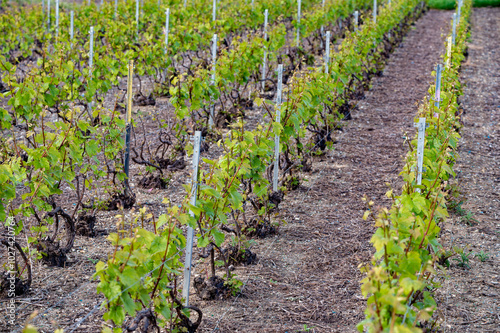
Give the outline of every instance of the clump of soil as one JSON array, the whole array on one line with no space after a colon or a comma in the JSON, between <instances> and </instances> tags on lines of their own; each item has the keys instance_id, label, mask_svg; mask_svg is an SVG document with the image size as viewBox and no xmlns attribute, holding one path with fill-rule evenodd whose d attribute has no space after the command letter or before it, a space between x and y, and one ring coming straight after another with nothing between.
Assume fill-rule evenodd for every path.
<instances>
[{"instance_id":1,"label":"clump of soil","mask_svg":"<svg viewBox=\"0 0 500 333\"><path fill-rule=\"evenodd\" d=\"M139 180L138 185L139 187L144 188L151 189L149 188L166 189L168 185L168 184L160 175L148 175Z\"/></svg>"},{"instance_id":2,"label":"clump of soil","mask_svg":"<svg viewBox=\"0 0 500 333\"><path fill-rule=\"evenodd\" d=\"M242 232L245 235L249 237L254 237L265 238L266 236L273 235L277 233L277 229L275 226L271 225L270 221L265 219L263 220L255 218L248 223L243 227Z\"/></svg>"},{"instance_id":3,"label":"clump of soil","mask_svg":"<svg viewBox=\"0 0 500 333\"><path fill-rule=\"evenodd\" d=\"M255 264L257 260L257 255L249 250L250 249L241 250L237 247L230 245L229 247L223 250L224 257L227 258L228 265L237 265L241 264L248 265Z\"/></svg>"},{"instance_id":4,"label":"clump of soil","mask_svg":"<svg viewBox=\"0 0 500 333\"><path fill-rule=\"evenodd\" d=\"M284 193L281 191L275 191L277 192L272 192L269 196L269 202L275 206L276 209L278 206L282 201L284 197Z\"/></svg>"},{"instance_id":5,"label":"clump of soil","mask_svg":"<svg viewBox=\"0 0 500 333\"><path fill-rule=\"evenodd\" d=\"M1 276L0 289L0 298L9 298L13 296L9 295L9 293L11 289L11 283L10 276L7 272L3 272ZM30 284L28 281L24 281L20 279L20 278L16 276L17 277L13 277L14 281L15 291L15 296L19 296L24 294L29 290Z\"/></svg>"},{"instance_id":6,"label":"clump of soil","mask_svg":"<svg viewBox=\"0 0 500 333\"><path fill-rule=\"evenodd\" d=\"M37 250L42 253L42 261L50 266L64 267L67 261L67 257L65 249L60 247L59 242L54 242L50 239L46 239L38 242L37 246Z\"/></svg>"},{"instance_id":7,"label":"clump of soil","mask_svg":"<svg viewBox=\"0 0 500 333\"><path fill-rule=\"evenodd\" d=\"M219 111L215 117L215 123L218 128L227 128L228 125L234 122L233 119L246 116L244 111L239 109L239 108L234 107L226 111Z\"/></svg>"},{"instance_id":8,"label":"clump of soil","mask_svg":"<svg viewBox=\"0 0 500 333\"><path fill-rule=\"evenodd\" d=\"M289 175L284 181L283 184L287 189L292 191L298 189L300 185L300 178L298 177Z\"/></svg>"},{"instance_id":9,"label":"clump of soil","mask_svg":"<svg viewBox=\"0 0 500 333\"><path fill-rule=\"evenodd\" d=\"M184 169L186 166L185 160L182 158L176 160L172 160L167 158L168 159L157 159L157 162L161 169L164 170L176 171Z\"/></svg>"},{"instance_id":10,"label":"clump of soil","mask_svg":"<svg viewBox=\"0 0 500 333\"><path fill-rule=\"evenodd\" d=\"M200 276L196 276L194 280L194 287L199 297L204 300L225 299L231 294L229 288L225 284L223 279L217 276L209 278L208 280Z\"/></svg>"},{"instance_id":11,"label":"clump of soil","mask_svg":"<svg viewBox=\"0 0 500 333\"><path fill-rule=\"evenodd\" d=\"M128 323L126 322L121 326L128 332L133 332L137 331L143 333L161 332L157 324L157 318L149 308L138 312L136 316L133 320L131 319Z\"/></svg>"},{"instance_id":12,"label":"clump of soil","mask_svg":"<svg viewBox=\"0 0 500 333\"><path fill-rule=\"evenodd\" d=\"M95 225L96 219L95 215L82 215L77 218L75 225L76 235L90 237L95 237L97 234L95 229Z\"/></svg>"},{"instance_id":13,"label":"clump of soil","mask_svg":"<svg viewBox=\"0 0 500 333\"><path fill-rule=\"evenodd\" d=\"M254 103L254 101L252 99L242 98L240 100L239 98L238 104L244 109L248 110L253 109Z\"/></svg>"},{"instance_id":14,"label":"clump of soil","mask_svg":"<svg viewBox=\"0 0 500 333\"><path fill-rule=\"evenodd\" d=\"M149 96L144 96L141 94L137 94L134 98L134 105L141 106L152 106L156 105L156 101L154 97L153 97L151 93Z\"/></svg>"},{"instance_id":15,"label":"clump of soil","mask_svg":"<svg viewBox=\"0 0 500 333\"><path fill-rule=\"evenodd\" d=\"M130 194L122 193L115 193L107 203L105 204L106 210L110 211L114 210L118 210L120 208L128 209L132 208L136 201L136 196L131 191Z\"/></svg>"}]
</instances>

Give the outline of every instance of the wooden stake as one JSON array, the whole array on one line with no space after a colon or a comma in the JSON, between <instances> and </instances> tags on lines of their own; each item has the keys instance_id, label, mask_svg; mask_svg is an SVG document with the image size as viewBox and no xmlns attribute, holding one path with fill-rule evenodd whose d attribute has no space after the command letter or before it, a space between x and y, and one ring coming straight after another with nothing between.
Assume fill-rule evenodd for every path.
<instances>
[{"instance_id":1,"label":"wooden stake","mask_svg":"<svg viewBox=\"0 0 500 333\"><path fill-rule=\"evenodd\" d=\"M127 177L126 183L128 188L129 170L130 148L131 122L132 116L132 105L133 83L133 60L130 60L128 66L127 94L127 102L126 125L126 135L125 144L126 144L124 160L124 171Z\"/></svg>"}]
</instances>

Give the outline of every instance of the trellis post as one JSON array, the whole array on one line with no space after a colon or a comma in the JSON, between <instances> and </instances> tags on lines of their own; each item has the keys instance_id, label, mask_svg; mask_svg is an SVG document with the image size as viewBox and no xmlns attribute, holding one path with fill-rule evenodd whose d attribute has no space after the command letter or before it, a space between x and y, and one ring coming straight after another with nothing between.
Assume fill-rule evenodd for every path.
<instances>
[{"instance_id":1,"label":"trellis post","mask_svg":"<svg viewBox=\"0 0 500 333\"><path fill-rule=\"evenodd\" d=\"M273 191L276 192L278 191L279 167L280 147L280 136L275 134L275 148L273 180ZM276 116L275 122L280 124L280 114L282 99L282 84L283 66L281 63L278 67L278 82L277 86L276 109L276 113L275 118Z\"/></svg>"},{"instance_id":2,"label":"trellis post","mask_svg":"<svg viewBox=\"0 0 500 333\"><path fill-rule=\"evenodd\" d=\"M184 274L183 289L182 293L185 301L185 306L189 306L190 282L191 278L192 266L192 253L194 237L194 229L188 225L187 230L186 242L185 257ZM201 131L196 131L194 136L193 151L193 156L192 160L193 166L192 183L190 203L192 206L196 206L196 202L198 183L198 174L200 154ZM196 216L191 209L189 212L192 217Z\"/></svg>"}]
</instances>

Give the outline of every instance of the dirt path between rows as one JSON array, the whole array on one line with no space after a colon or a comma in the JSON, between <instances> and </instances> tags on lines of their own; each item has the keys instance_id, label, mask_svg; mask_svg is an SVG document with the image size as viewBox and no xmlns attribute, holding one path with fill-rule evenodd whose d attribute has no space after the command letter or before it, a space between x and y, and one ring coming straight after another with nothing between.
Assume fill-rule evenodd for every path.
<instances>
[{"instance_id":1,"label":"dirt path between rows","mask_svg":"<svg viewBox=\"0 0 500 333\"><path fill-rule=\"evenodd\" d=\"M373 87L358 104L358 109L337 138L336 148L314 162L312 174L306 175L308 181L287 197L281 209L281 216L287 223L276 237L258 241L254 249L261 259L257 265L235 269L246 284L243 297L228 301L206 302L193 299L193 303L201 307L205 314L201 332L293 332L310 330L316 332L354 332L356 324L363 319L364 300L360 293L359 282L362 277L357 264L370 260L372 250L369 240L374 231L371 223L362 221L364 208L361 198L365 194L379 205L389 205L384 195L387 190L386 181L398 190L401 186L398 176L407 147L404 143L405 133L414 136L413 120L417 112L417 103L422 100L433 80L431 73L443 50L443 35L450 30L451 12L431 10L419 20L402 44L391 57L382 76L373 80Z\"/></svg>"},{"instance_id":2,"label":"dirt path between rows","mask_svg":"<svg viewBox=\"0 0 500 333\"><path fill-rule=\"evenodd\" d=\"M441 325L443 332L451 333L468 332L500 332L500 163L500 35L500 8L476 8L472 17L472 32L469 47L469 57L462 70L462 80L466 85L461 101L465 114L462 119L464 123L461 133L462 137L459 149L460 158L456 166L460 189L467 200L462 206L463 212L455 211L444 228L442 242L445 247L464 250L465 255L469 255L469 268L460 267L459 255L452 258L448 272L449 277L437 292L438 306L444 321ZM480 257L481 251L488 254L483 263Z\"/></svg>"}]
</instances>

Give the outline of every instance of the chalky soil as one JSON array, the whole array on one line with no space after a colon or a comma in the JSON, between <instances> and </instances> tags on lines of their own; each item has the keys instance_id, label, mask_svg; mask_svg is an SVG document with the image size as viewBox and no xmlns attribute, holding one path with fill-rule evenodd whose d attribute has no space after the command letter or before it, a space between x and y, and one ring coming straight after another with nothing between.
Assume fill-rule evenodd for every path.
<instances>
[{"instance_id":1,"label":"chalky soil","mask_svg":"<svg viewBox=\"0 0 500 333\"><path fill-rule=\"evenodd\" d=\"M314 161L313 170L299 189L289 195L282 205L280 217L287 223L276 237L257 241L254 250L260 258L257 265L237 268L236 273L246 283L242 295L235 300L205 302L193 297L193 303L203 309L204 315L201 332L295 332L310 329L315 332L356 332L355 326L364 318L363 310L366 303L360 292L360 281L363 277L358 268L358 264L369 262L373 249L369 241L374 231L372 223L361 220L365 207L361 199L365 194L378 205L390 205L384 196L389 184L396 189L401 189L401 181L398 177L407 149L405 137L414 138L414 119L418 109L418 102L428 95L428 89L435 79L430 75L444 51L444 37L450 30L451 12L431 10L419 20L400 46L390 58L383 74L373 80L371 89L353 112L352 119L336 137L335 149Z\"/></svg>"}]
</instances>

